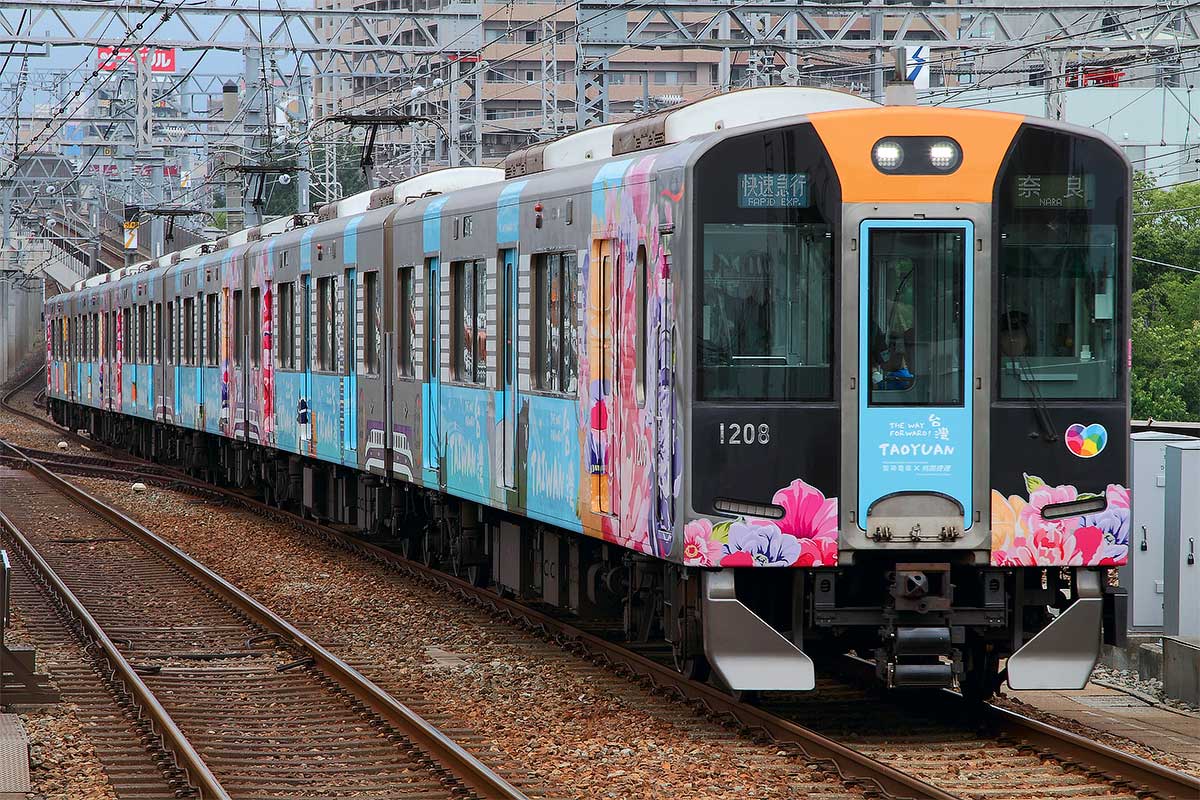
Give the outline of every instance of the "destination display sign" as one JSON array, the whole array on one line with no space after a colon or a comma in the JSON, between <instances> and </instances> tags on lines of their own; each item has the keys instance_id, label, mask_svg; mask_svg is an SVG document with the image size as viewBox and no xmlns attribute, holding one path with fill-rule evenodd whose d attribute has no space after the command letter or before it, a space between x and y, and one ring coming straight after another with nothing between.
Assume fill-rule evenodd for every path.
<instances>
[{"instance_id":1,"label":"destination display sign","mask_svg":"<svg viewBox=\"0 0 1200 800\"><path fill-rule=\"evenodd\" d=\"M1017 175L1012 187L1014 203L1017 208L1078 209L1091 210L1095 205L1095 183L1093 174Z\"/></svg>"},{"instance_id":2,"label":"destination display sign","mask_svg":"<svg viewBox=\"0 0 1200 800\"><path fill-rule=\"evenodd\" d=\"M809 189L807 173L738 173L738 208L807 208L809 204Z\"/></svg>"}]
</instances>

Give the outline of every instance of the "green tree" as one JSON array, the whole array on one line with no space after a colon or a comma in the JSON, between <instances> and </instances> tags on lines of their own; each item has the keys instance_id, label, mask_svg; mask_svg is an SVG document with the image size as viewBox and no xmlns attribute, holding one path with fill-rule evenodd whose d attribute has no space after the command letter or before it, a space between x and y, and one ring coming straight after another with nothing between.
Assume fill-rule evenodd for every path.
<instances>
[{"instance_id":1,"label":"green tree","mask_svg":"<svg viewBox=\"0 0 1200 800\"><path fill-rule=\"evenodd\" d=\"M1188 269L1200 269L1200 182L1158 190L1150 177L1140 173L1135 177L1133 255L1149 261L1134 261L1132 311L1133 365L1131 379L1133 417L1178 421L1200 421L1200 275L1160 265L1167 264Z\"/></svg>"}]
</instances>

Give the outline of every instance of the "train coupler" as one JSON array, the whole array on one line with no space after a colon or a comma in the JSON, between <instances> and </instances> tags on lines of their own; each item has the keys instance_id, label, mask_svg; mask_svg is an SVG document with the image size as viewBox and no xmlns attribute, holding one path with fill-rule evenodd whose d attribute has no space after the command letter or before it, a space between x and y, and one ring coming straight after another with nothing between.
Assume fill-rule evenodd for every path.
<instances>
[{"instance_id":1,"label":"train coupler","mask_svg":"<svg viewBox=\"0 0 1200 800\"><path fill-rule=\"evenodd\" d=\"M890 688L933 687L952 687L954 680L955 668L959 661L953 645L951 628L947 626L897 627L890 638L889 647L881 648L877 655L876 661L880 679Z\"/></svg>"}]
</instances>

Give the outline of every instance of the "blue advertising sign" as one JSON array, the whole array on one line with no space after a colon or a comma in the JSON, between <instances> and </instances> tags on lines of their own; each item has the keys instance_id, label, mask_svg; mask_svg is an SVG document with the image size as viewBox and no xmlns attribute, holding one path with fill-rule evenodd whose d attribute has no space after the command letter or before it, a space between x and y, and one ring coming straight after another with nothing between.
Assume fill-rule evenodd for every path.
<instances>
[{"instance_id":1,"label":"blue advertising sign","mask_svg":"<svg viewBox=\"0 0 1200 800\"><path fill-rule=\"evenodd\" d=\"M872 337L867 290L859 295L859 378L861 389L858 393L859 443L857 523L865 531L869 507L882 497L907 492L936 493L955 499L963 508L963 531L973 527L972 481L973 345L973 248L967 245L974 241L974 228L971 222L946 220L906 221L870 220L861 224L860 286L869 287L873 230L902 229L907 231L960 229L963 299L963 337L960 404L870 404L872 359L868 347ZM935 302L929 298L919 298L919 302Z\"/></svg>"},{"instance_id":2,"label":"blue advertising sign","mask_svg":"<svg viewBox=\"0 0 1200 800\"><path fill-rule=\"evenodd\" d=\"M738 173L738 208L807 208L809 204L809 187L806 173Z\"/></svg>"}]
</instances>

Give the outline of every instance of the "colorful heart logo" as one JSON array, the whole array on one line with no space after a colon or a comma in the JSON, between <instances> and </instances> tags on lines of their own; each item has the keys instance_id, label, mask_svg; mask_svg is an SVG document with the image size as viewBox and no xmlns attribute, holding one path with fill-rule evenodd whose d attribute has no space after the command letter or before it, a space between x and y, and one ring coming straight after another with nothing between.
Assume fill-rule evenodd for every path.
<instances>
[{"instance_id":1,"label":"colorful heart logo","mask_svg":"<svg viewBox=\"0 0 1200 800\"><path fill-rule=\"evenodd\" d=\"M1096 456L1105 448L1108 438L1106 429L1103 425L1096 423L1085 426L1079 423L1074 423L1068 428L1065 434L1065 439L1068 449L1075 455L1082 458L1090 458Z\"/></svg>"}]
</instances>

